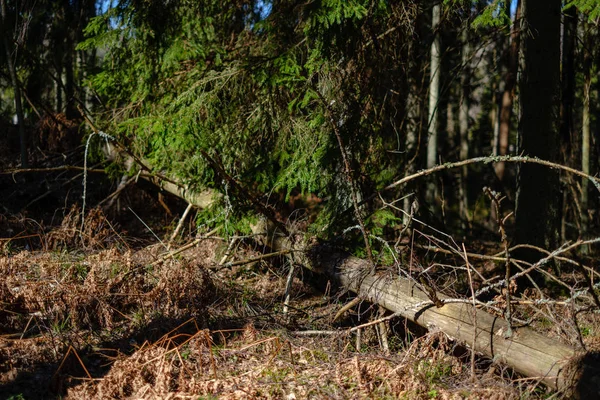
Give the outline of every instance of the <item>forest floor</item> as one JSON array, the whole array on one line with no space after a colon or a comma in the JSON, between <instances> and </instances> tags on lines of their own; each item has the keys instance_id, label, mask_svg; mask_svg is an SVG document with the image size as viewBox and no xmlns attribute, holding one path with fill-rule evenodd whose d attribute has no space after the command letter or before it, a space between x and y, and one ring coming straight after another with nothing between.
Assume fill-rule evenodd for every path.
<instances>
[{"instance_id":1,"label":"forest floor","mask_svg":"<svg viewBox=\"0 0 600 400\"><path fill-rule=\"evenodd\" d=\"M551 394L534 380L525 379L484 358L476 357L475 372L472 376L469 352L440 332L427 332L400 319L390 321L387 350L382 349L376 327L362 329L359 340L349 329L376 314L368 303L356 307L336 322L331 322L348 295L332 295L316 289L308 277L300 276L293 281L290 307L285 314L282 309L286 279L285 264L272 259L231 267L219 266L229 245L223 238L212 236L199 240L196 246L169 258L162 243L139 246L139 239L126 237L115 230L99 209L90 210L82 231L78 208L73 208L57 226L40 238L46 251L17 250L5 239L0 260L0 306L0 393L7 399L110 399L121 398L150 399L248 398L301 399L305 398L504 399L545 398ZM230 256L239 261L261 253L250 241L242 241Z\"/></svg>"},{"instance_id":2,"label":"forest floor","mask_svg":"<svg viewBox=\"0 0 600 400\"><path fill-rule=\"evenodd\" d=\"M401 318L389 320L382 336L379 324L354 331L350 329L379 317L381 310L366 302L359 303L335 319L336 314L353 296L335 291L324 278L302 271L293 279L289 308L284 312L287 266L284 258L271 258L228 267L224 261L243 261L264 253L264 249L250 237L234 242L189 223L172 245L170 256L163 238L169 238L185 205L156 197L156 190L134 184L122 193L123 205L118 202L105 214L101 209L88 207L83 225L77 204L82 195L80 172L55 171L53 176L0 175L2 210L0 220L0 399L208 399L212 398L335 399L378 398L424 399L538 399L558 396L534 378L521 377L506 367L478 354L472 362L468 349L440 332L428 331ZM591 348L600 348L600 317L592 312L583 315L574 329L568 306L548 305L532 327L576 348L580 342ZM96 204L115 189L113 181L89 177L88 204ZM186 251L177 251L188 242L195 242ZM10 170L13 165L0 165L0 170Z\"/></svg>"}]
</instances>

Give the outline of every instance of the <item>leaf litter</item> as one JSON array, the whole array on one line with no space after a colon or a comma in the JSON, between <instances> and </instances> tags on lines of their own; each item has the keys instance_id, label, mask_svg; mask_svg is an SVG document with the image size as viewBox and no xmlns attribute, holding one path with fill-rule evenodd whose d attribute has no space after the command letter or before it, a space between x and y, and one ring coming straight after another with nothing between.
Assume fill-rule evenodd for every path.
<instances>
[{"instance_id":1,"label":"leaf litter","mask_svg":"<svg viewBox=\"0 0 600 400\"><path fill-rule=\"evenodd\" d=\"M223 241L208 239L174 257L162 258L163 246L153 245L136 250L115 244L123 241L100 212L93 210L86 219L87 235L80 235L75 228L80 221L69 214L62 225L44 236L46 251L3 252L0 261L0 345L0 392L18 398L111 399L196 399L200 398L249 399L253 398L290 399L316 398L497 399L535 398L544 393L524 380L511 380L510 372L487 365L479 369L476 379L471 380L468 357L456 357L458 346L440 332L430 332L420 336L409 334L393 343L390 352L384 352L377 344L376 335L364 330L361 347L357 349L354 334L329 323L338 309L339 300L324 296L299 279L294 280L292 310L284 316L280 310L286 278L281 266L259 263L214 271ZM297 336L296 331L323 330L320 336ZM252 248L240 250L240 257L256 255Z\"/></svg>"}]
</instances>

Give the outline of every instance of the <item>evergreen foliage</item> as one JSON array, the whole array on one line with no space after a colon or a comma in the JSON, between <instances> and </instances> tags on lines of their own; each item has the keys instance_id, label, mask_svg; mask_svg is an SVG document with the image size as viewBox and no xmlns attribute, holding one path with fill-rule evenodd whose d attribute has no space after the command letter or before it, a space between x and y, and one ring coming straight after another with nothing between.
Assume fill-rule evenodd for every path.
<instances>
[{"instance_id":1,"label":"evergreen foliage","mask_svg":"<svg viewBox=\"0 0 600 400\"><path fill-rule=\"evenodd\" d=\"M472 24L474 28L485 26L489 26L498 27L509 25L511 24L511 17L507 13L506 0L494 0L484 8L480 14L475 19Z\"/></svg>"},{"instance_id":2,"label":"evergreen foliage","mask_svg":"<svg viewBox=\"0 0 600 400\"><path fill-rule=\"evenodd\" d=\"M380 208L376 192L395 180L424 167L430 122L427 118L430 46L433 40L431 7L438 2L367 0L320 0L305 2L289 0L217 0L196 1L120 0L94 18L98 4L88 0L65 2L7 0L10 24L18 27L11 37L19 83L26 97L25 112L32 127L36 106L42 117L60 115L79 131L76 104L92 111L99 126L159 171L196 190L213 188L229 198L201 217L204 222L226 217L241 230L248 230L245 219L257 205L249 196L267 205L285 201L298 194L313 194L322 201L310 233L337 233L356 224L352 208L352 190L358 192L358 201L371 197L361 208L369 232L384 236L397 234L385 227L395 225L403 214L396 208L384 218L373 214ZM467 157L489 155L498 146L494 133L505 70L514 0L443 0L438 32L441 42L440 86L437 112L440 163L466 157L461 146L466 143ZM464 229L450 214L459 212L459 205L478 205L471 215L488 215L481 207L481 187L495 180L487 166L478 166L465 173L434 177L441 196L429 202L422 202L421 217ZM4 51L0 55L3 68L0 77L0 112L3 122L12 119L14 88L8 83ZM598 18L598 0L575 0L564 3L592 20ZM421 182L383 193L384 201L395 201L410 193L422 194ZM462 94L466 92L468 133L458 133L458 114ZM215 169L216 164L252 195L239 194ZM503 181L503 191L514 201L515 183ZM581 72L574 72L576 92L583 86ZM348 155L351 180L342 161L341 150ZM517 122L513 117L510 140L514 146ZM589 50L578 43L577 58ZM336 130L345 148L340 150ZM579 91L574 105L582 103ZM468 182L458 190L458 181ZM400 208L409 208L412 198ZM582 158L573 152L572 161ZM577 116L573 126L582 125ZM589 79L596 86L596 76Z\"/></svg>"},{"instance_id":3,"label":"evergreen foliage","mask_svg":"<svg viewBox=\"0 0 600 400\"><path fill-rule=\"evenodd\" d=\"M337 215L349 206L348 184L343 178L339 152L332 128L334 123L342 133L353 164L354 178L363 191L381 187L402 170L409 154L404 154L404 133L400 127L404 115L402 94L407 88L406 59L413 39L412 32L416 7L385 2L327 0L298 5L294 2L272 2L269 15L261 14L262 1L151 2L141 7L135 2L125 2L92 20L86 31L88 39L79 45L80 49L106 49L103 70L89 82L110 108L119 110L104 121L138 155L150 160L152 164L198 189L208 187L223 190L224 184L201 156L203 150L219 161L227 172L245 186L260 194L301 192L314 193L320 197L333 197L331 215ZM386 157L386 150L396 151L395 157Z\"/></svg>"},{"instance_id":4,"label":"evergreen foliage","mask_svg":"<svg viewBox=\"0 0 600 400\"><path fill-rule=\"evenodd\" d=\"M575 7L582 13L587 15L590 21L596 21L600 16L600 0L574 0L566 2L565 9Z\"/></svg>"}]
</instances>

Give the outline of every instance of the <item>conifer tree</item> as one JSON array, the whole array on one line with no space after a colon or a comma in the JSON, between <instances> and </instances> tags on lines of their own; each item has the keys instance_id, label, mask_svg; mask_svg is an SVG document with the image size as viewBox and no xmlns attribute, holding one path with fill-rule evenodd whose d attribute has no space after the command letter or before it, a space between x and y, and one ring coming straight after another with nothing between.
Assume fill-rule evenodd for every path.
<instances>
[{"instance_id":1,"label":"conifer tree","mask_svg":"<svg viewBox=\"0 0 600 400\"><path fill-rule=\"evenodd\" d=\"M201 154L206 153L244 187L250 188L256 196L276 192L286 195L298 191L329 198L325 220L344 213L349 206L350 190L371 193L405 168L404 148L397 145L405 142L404 120L406 99L400 95L409 86L404 63L416 8L410 5L383 2L332 0L298 5L294 2L273 2L267 14L263 2L232 1L163 3L154 1L144 7L124 3L92 21L87 29L88 38L79 49L106 48L105 68L90 81L109 107L119 109L116 118L104 121L134 152L152 162L154 166L198 189L206 187L224 191L227 185ZM353 190L345 179L336 179L344 174L335 129L340 132L351 167Z\"/></svg>"}]
</instances>

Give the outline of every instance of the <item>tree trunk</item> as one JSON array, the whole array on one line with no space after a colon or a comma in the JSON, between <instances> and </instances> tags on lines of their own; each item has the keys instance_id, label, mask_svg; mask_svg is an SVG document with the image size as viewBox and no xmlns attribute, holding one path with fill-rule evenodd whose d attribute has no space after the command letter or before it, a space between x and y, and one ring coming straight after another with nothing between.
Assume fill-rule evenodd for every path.
<instances>
[{"instance_id":1,"label":"tree trunk","mask_svg":"<svg viewBox=\"0 0 600 400\"><path fill-rule=\"evenodd\" d=\"M560 125L560 136L561 144L560 149L561 160L563 164L575 167L579 165L578 161L580 156L578 150L580 144L578 139L579 135L573 126L574 114L573 110L575 98L575 52L577 33L577 11L576 7L570 7L563 13L562 58L562 69L561 86L562 90L560 114L561 118ZM566 191L563 195L563 207L566 211L562 214L561 229L561 241L567 240L567 227L568 219L573 217L581 222L586 218L583 215L579 218L580 213L575 209L570 212L568 204L578 200L572 198L571 192ZM582 51L586 52L585 44ZM585 125L585 118L581 123ZM584 108L586 99L584 99Z\"/></svg>"},{"instance_id":2,"label":"tree trunk","mask_svg":"<svg viewBox=\"0 0 600 400\"><path fill-rule=\"evenodd\" d=\"M469 34L470 18L468 14L465 23L463 27L461 36L462 42L462 69L459 113L460 159L463 160L467 159L469 155L469 113L470 81L471 72L470 65L471 49L470 51ZM468 210L469 205L468 198L468 169L465 167L461 169L459 188L459 205L460 215L463 222L463 227L467 228L469 219Z\"/></svg>"},{"instance_id":3,"label":"tree trunk","mask_svg":"<svg viewBox=\"0 0 600 400\"><path fill-rule=\"evenodd\" d=\"M195 191L191 190L185 186L174 183L176 181L168 181L160 178L147 172L151 167L151 163L146 160L138 160L144 165L143 170L139 174L140 177L152 183L162 190L182 199L188 203L201 209L208 208L222 197L218 192L211 189L207 189L200 191ZM121 150L116 146L109 142L104 150L104 154L107 159L112 161L118 160L128 173L132 168L140 169L140 165L136 163L132 156ZM122 183L125 181L122 179Z\"/></svg>"},{"instance_id":4,"label":"tree trunk","mask_svg":"<svg viewBox=\"0 0 600 400\"><path fill-rule=\"evenodd\" d=\"M511 338L505 338L504 334L509 328L505 320L474 307L471 303L444 303L445 296L435 293L436 299L443 304L434 305L429 295L422 291L416 283L405 278L368 274L368 262L326 245L311 246L308 251L295 253L299 262L312 271L325 274L338 285L357 294L366 300L376 303L401 316L429 329L436 329L492 359L506 364L520 373L543 381L546 385L574 398L596 398L600 390L600 381L596 378L600 373L600 356L596 353L578 353L574 348L540 334L526 327L514 328ZM253 226L254 234L263 235L266 245L278 251L294 248L288 237L264 230L267 224Z\"/></svg>"},{"instance_id":5,"label":"tree trunk","mask_svg":"<svg viewBox=\"0 0 600 400\"><path fill-rule=\"evenodd\" d=\"M571 149L574 142L573 115L573 109L575 98L575 52L577 33L577 11L576 7L569 7L563 14L562 64L562 75L561 80L562 86L561 109L561 123L560 127L561 147L563 162L567 165L575 166L572 159ZM586 53L585 57L590 55Z\"/></svg>"},{"instance_id":6,"label":"tree trunk","mask_svg":"<svg viewBox=\"0 0 600 400\"><path fill-rule=\"evenodd\" d=\"M518 56L520 44L520 32L521 0L518 0L511 35L511 44L508 59L504 90L502 95L501 108L499 120L498 145L497 155L506 155L508 151L512 113L518 69ZM505 173L505 163L500 162L495 165L495 171L498 178L502 181ZM510 6L510 2L506 3Z\"/></svg>"},{"instance_id":7,"label":"tree trunk","mask_svg":"<svg viewBox=\"0 0 600 400\"><path fill-rule=\"evenodd\" d=\"M66 107L65 114L67 119L73 119L77 113L75 95L75 87L74 64L74 55L76 55L72 38L71 37L72 33L68 31L65 45L66 49L64 60L65 78L65 97Z\"/></svg>"},{"instance_id":8,"label":"tree trunk","mask_svg":"<svg viewBox=\"0 0 600 400\"><path fill-rule=\"evenodd\" d=\"M407 134L406 137L407 164L405 170L405 174L410 174L415 172L415 159L419 151L418 146L418 138L421 133L419 129L421 117L421 105L418 98L418 94L419 90L416 82L411 81L406 105L408 121L406 129ZM406 212L403 216L403 225L406 226L411 223L410 211L412 202L415 200L416 196L406 196L403 201L403 208Z\"/></svg>"},{"instance_id":9,"label":"tree trunk","mask_svg":"<svg viewBox=\"0 0 600 400\"><path fill-rule=\"evenodd\" d=\"M584 77L583 88L582 123L581 152L581 167L582 171L588 174L590 173L590 142L591 138L590 113L591 76L592 58L590 53L592 44L590 38L591 35L589 29L585 29L591 27L584 27L584 53L583 72ZM581 234L585 237L587 233L589 221L588 215L589 205L588 188L589 183L587 179L582 180L581 206L582 212L581 218L582 230ZM587 252L587 246L581 250Z\"/></svg>"},{"instance_id":10,"label":"tree trunk","mask_svg":"<svg viewBox=\"0 0 600 400\"><path fill-rule=\"evenodd\" d=\"M405 115L400 123L405 127L406 137L406 155L403 160L405 164L404 170L404 174L408 175L414 173L417 169L417 160L422 152L422 141L425 110L425 103L423 100L423 87L422 83L423 79L424 63L419 38L415 38L409 42L408 57L409 62L408 71L408 92L406 98ZM403 208L407 213L402 215L404 227L411 223L410 210L413 203L419 196L405 196L403 203ZM416 30L423 20L419 19L414 22L414 29Z\"/></svg>"},{"instance_id":11,"label":"tree trunk","mask_svg":"<svg viewBox=\"0 0 600 400\"><path fill-rule=\"evenodd\" d=\"M11 82L14 91L15 105L20 141L20 146L21 168L28 168L28 154L24 115L22 105L21 92L20 87L16 73L15 66L12 60L13 59L10 48L9 33L7 26L8 21L6 4L5 0L0 0L0 7L2 24L0 27L0 33L2 33L7 65Z\"/></svg>"},{"instance_id":12,"label":"tree trunk","mask_svg":"<svg viewBox=\"0 0 600 400\"><path fill-rule=\"evenodd\" d=\"M520 77L520 117L519 132L520 152L527 156L536 157L553 162L558 162L560 87L560 32L561 0L523 0L524 31L529 33L523 39L523 70ZM557 247L559 238L561 193L558 172L539 165L524 164L519 166L516 206L516 241L520 244L530 244L551 250ZM529 261L536 261L538 254L534 251L525 251L520 256Z\"/></svg>"},{"instance_id":13,"label":"tree trunk","mask_svg":"<svg viewBox=\"0 0 600 400\"><path fill-rule=\"evenodd\" d=\"M454 102L454 90L450 89L447 93L448 93L448 99L446 102L446 132L448 141L448 145L452 148L460 147L460 138L456 137L456 122L455 108L456 104ZM459 106L459 114L460 112L460 104Z\"/></svg>"},{"instance_id":14,"label":"tree trunk","mask_svg":"<svg viewBox=\"0 0 600 400\"><path fill-rule=\"evenodd\" d=\"M437 307L432 304L427 294L420 290L415 283L404 278L375 275L364 275L365 266L369 262L324 246L317 246L306 254L312 270L323 271L341 286L358 294L361 298L380 305L397 314L429 329L439 330L458 341L495 360L504 363L526 376L535 377L550 387L562 391L568 398L596 398L600 392L600 381L596 378L600 372L600 358L597 353L578 354L574 348L540 334L526 327L513 328L513 335L507 339L503 336L508 328L507 324L503 319L476 308L469 303L448 303ZM445 297L437 294L443 303Z\"/></svg>"},{"instance_id":15,"label":"tree trunk","mask_svg":"<svg viewBox=\"0 0 600 400\"><path fill-rule=\"evenodd\" d=\"M437 150L438 140L438 130L439 126L437 109L439 100L440 72L441 60L441 48L439 31L439 27L441 12L441 5L438 3L432 7L432 21L431 28L433 35L433 40L431 45L430 60L429 100L428 117L428 133L427 156L427 167L430 168L438 163L438 154ZM427 196L428 201L433 204L437 191L435 182L431 181L428 185Z\"/></svg>"}]
</instances>

